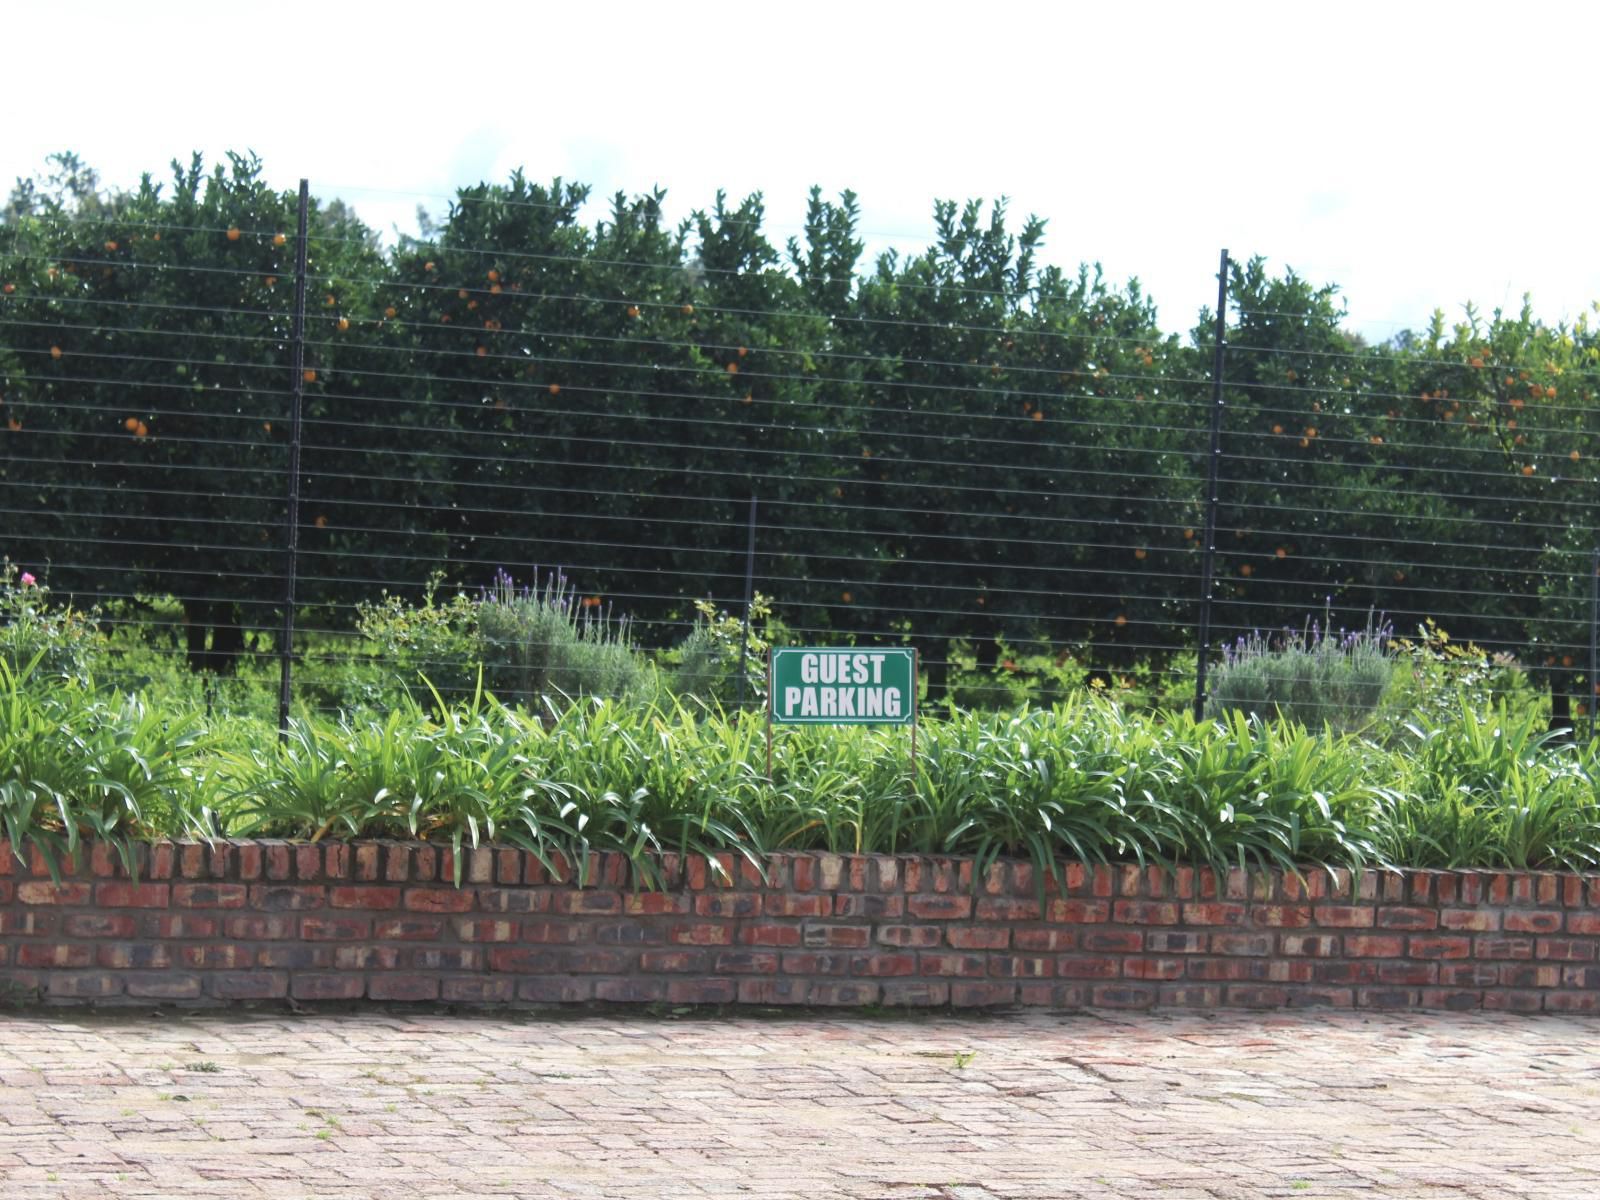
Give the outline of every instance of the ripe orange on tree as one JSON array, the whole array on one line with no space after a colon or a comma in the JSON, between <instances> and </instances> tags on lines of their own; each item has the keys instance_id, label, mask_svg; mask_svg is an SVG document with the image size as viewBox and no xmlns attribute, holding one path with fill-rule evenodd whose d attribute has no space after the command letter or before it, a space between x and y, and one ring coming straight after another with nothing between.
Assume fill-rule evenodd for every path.
<instances>
[{"instance_id":1,"label":"ripe orange on tree","mask_svg":"<svg viewBox=\"0 0 1600 1200\"><path fill-rule=\"evenodd\" d=\"M239 241L241 237L241 232L239 228L235 226L230 226L226 232L226 237L228 241L233 242Z\"/></svg>"}]
</instances>

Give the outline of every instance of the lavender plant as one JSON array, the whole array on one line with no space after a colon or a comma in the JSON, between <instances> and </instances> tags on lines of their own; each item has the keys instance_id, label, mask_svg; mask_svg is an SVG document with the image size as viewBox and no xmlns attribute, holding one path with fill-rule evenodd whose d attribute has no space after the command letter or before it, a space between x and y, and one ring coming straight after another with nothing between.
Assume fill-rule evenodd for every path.
<instances>
[{"instance_id":1,"label":"lavender plant","mask_svg":"<svg viewBox=\"0 0 1600 1200\"><path fill-rule=\"evenodd\" d=\"M1257 630L1224 647L1223 662L1214 675L1206 710L1209 717L1235 711L1265 719L1284 718L1316 730L1326 725L1337 731L1357 730L1368 724L1378 707L1394 671L1393 628L1385 619L1370 614L1363 629L1333 628L1331 609L1325 609L1322 619L1310 619L1299 631L1289 628L1268 636Z\"/></svg>"}]
</instances>

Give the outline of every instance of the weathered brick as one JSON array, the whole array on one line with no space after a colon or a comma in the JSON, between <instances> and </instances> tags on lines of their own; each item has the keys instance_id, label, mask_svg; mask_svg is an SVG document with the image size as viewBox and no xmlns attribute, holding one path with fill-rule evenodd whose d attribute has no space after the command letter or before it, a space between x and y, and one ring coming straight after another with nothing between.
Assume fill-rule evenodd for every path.
<instances>
[{"instance_id":1,"label":"weathered brick","mask_svg":"<svg viewBox=\"0 0 1600 1200\"><path fill-rule=\"evenodd\" d=\"M18 965L25 968L84 968L92 966L95 960L95 946L89 945L50 943L25 943L17 947L16 960Z\"/></svg>"},{"instance_id":2,"label":"weathered brick","mask_svg":"<svg viewBox=\"0 0 1600 1200\"><path fill-rule=\"evenodd\" d=\"M309 941L353 941L371 937L372 920L367 917L341 916L308 916L300 919L300 937Z\"/></svg>"},{"instance_id":3,"label":"weathered brick","mask_svg":"<svg viewBox=\"0 0 1600 1200\"><path fill-rule=\"evenodd\" d=\"M871 944L873 929L867 925L850 925L807 923L802 927L802 945L813 948L863 948Z\"/></svg>"},{"instance_id":4,"label":"weathered brick","mask_svg":"<svg viewBox=\"0 0 1600 1200\"><path fill-rule=\"evenodd\" d=\"M775 973L779 970L779 955L774 951L725 950L716 952L711 969L718 974Z\"/></svg>"},{"instance_id":5,"label":"weathered brick","mask_svg":"<svg viewBox=\"0 0 1600 1200\"><path fill-rule=\"evenodd\" d=\"M909 896L906 909L912 917L922 920L963 920L972 916L972 896L963 894L925 895Z\"/></svg>"},{"instance_id":6,"label":"weathered brick","mask_svg":"<svg viewBox=\"0 0 1600 1200\"><path fill-rule=\"evenodd\" d=\"M731 945L733 941L734 929L732 925L704 921L700 922L684 922L673 925L668 931L668 940L673 943L683 945L720 946Z\"/></svg>"},{"instance_id":7,"label":"weathered brick","mask_svg":"<svg viewBox=\"0 0 1600 1200\"><path fill-rule=\"evenodd\" d=\"M1316 925L1326 928L1371 928L1375 922L1375 909L1370 906L1336 905L1314 905L1313 910L1313 920Z\"/></svg>"},{"instance_id":8,"label":"weathered brick","mask_svg":"<svg viewBox=\"0 0 1600 1200\"><path fill-rule=\"evenodd\" d=\"M710 958L710 951L695 949L691 950L646 950L640 953L639 969L647 973L684 973L704 971Z\"/></svg>"},{"instance_id":9,"label":"weathered brick","mask_svg":"<svg viewBox=\"0 0 1600 1200\"><path fill-rule=\"evenodd\" d=\"M1536 991L1522 991L1495 988L1485 991L1483 995L1483 1006L1486 1010L1499 1011L1530 1012L1540 1011L1547 999L1552 999L1556 997Z\"/></svg>"},{"instance_id":10,"label":"weathered brick","mask_svg":"<svg viewBox=\"0 0 1600 1200\"><path fill-rule=\"evenodd\" d=\"M666 1000L673 1004L731 1004L737 1000L737 981L731 979L704 978L691 980L679 979L666 980Z\"/></svg>"},{"instance_id":11,"label":"weathered brick","mask_svg":"<svg viewBox=\"0 0 1600 1200\"><path fill-rule=\"evenodd\" d=\"M130 972L122 978L128 996L156 999L177 1000L198 999L201 994L201 978L196 974L164 972Z\"/></svg>"},{"instance_id":12,"label":"weathered brick","mask_svg":"<svg viewBox=\"0 0 1600 1200\"><path fill-rule=\"evenodd\" d=\"M1186 925L1215 926L1230 926L1243 924L1248 910L1245 905L1236 903L1210 902L1186 903L1181 906L1182 923Z\"/></svg>"},{"instance_id":13,"label":"weathered brick","mask_svg":"<svg viewBox=\"0 0 1600 1200\"><path fill-rule=\"evenodd\" d=\"M1465 936L1411 936L1408 942L1408 955L1414 958L1468 958L1472 952L1472 940Z\"/></svg>"},{"instance_id":14,"label":"weathered brick","mask_svg":"<svg viewBox=\"0 0 1600 1200\"><path fill-rule=\"evenodd\" d=\"M756 916L760 913L762 899L759 895L746 893L709 893L694 896L694 911L697 915L706 917L741 918Z\"/></svg>"},{"instance_id":15,"label":"weathered brick","mask_svg":"<svg viewBox=\"0 0 1600 1200\"><path fill-rule=\"evenodd\" d=\"M216 937L222 928L222 923L217 917L189 912L177 913L158 911L146 911L136 915L137 937L174 940Z\"/></svg>"},{"instance_id":16,"label":"weathered brick","mask_svg":"<svg viewBox=\"0 0 1600 1200\"><path fill-rule=\"evenodd\" d=\"M980 897L976 906L976 919L981 922L1002 922L1037 921L1042 918L1041 906L1037 898L1001 897Z\"/></svg>"},{"instance_id":17,"label":"weathered brick","mask_svg":"<svg viewBox=\"0 0 1600 1200\"><path fill-rule=\"evenodd\" d=\"M99 944L95 949L97 966L113 969L165 969L173 964L173 946L168 942L112 942Z\"/></svg>"},{"instance_id":18,"label":"weathered brick","mask_svg":"<svg viewBox=\"0 0 1600 1200\"><path fill-rule=\"evenodd\" d=\"M783 974L812 976L819 975L841 975L849 973L852 957L844 952L815 951L795 951L782 954L780 967Z\"/></svg>"},{"instance_id":19,"label":"weathered brick","mask_svg":"<svg viewBox=\"0 0 1600 1200\"><path fill-rule=\"evenodd\" d=\"M1535 910L1533 911L1509 911L1504 916L1502 927L1506 932L1517 933L1550 934L1561 931L1563 924L1563 913L1558 910Z\"/></svg>"},{"instance_id":20,"label":"weathered brick","mask_svg":"<svg viewBox=\"0 0 1600 1200\"><path fill-rule=\"evenodd\" d=\"M83 906L89 904L92 893L90 884L82 882L64 882L58 885L54 883L30 880L18 883L16 887L16 900L25 905Z\"/></svg>"},{"instance_id":21,"label":"weathered brick","mask_svg":"<svg viewBox=\"0 0 1600 1200\"><path fill-rule=\"evenodd\" d=\"M1558 965L1509 964L1499 967L1499 983L1503 986L1517 988L1553 988L1560 985L1562 970Z\"/></svg>"},{"instance_id":22,"label":"weathered brick","mask_svg":"<svg viewBox=\"0 0 1600 1200\"><path fill-rule=\"evenodd\" d=\"M540 1003L574 1003L587 1001L595 997L595 980L557 975L540 977L518 980L516 992L519 1000Z\"/></svg>"},{"instance_id":23,"label":"weathered brick","mask_svg":"<svg viewBox=\"0 0 1600 1200\"><path fill-rule=\"evenodd\" d=\"M1136 957L1124 960L1122 973L1125 978L1145 980L1174 980L1184 977L1187 959L1156 957Z\"/></svg>"},{"instance_id":24,"label":"weathered brick","mask_svg":"<svg viewBox=\"0 0 1600 1200\"><path fill-rule=\"evenodd\" d=\"M234 909L244 908L248 900L248 886L240 883L199 883L179 882L171 885L171 901L176 907Z\"/></svg>"},{"instance_id":25,"label":"weathered brick","mask_svg":"<svg viewBox=\"0 0 1600 1200\"><path fill-rule=\"evenodd\" d=\"M1045 917L1048 922L1073 925L1103 923L1110 919L1110 904L1103 900L1053 899L1047 906Z\"/></svg>"},{"instance_id":26,"label":"weathered brick","mask_svg":"<svg viewBox=\"0 0 1600 1200\"><path fill-rule=\"evenodd\" d=\"M401 948L393 946L375 946L370 944L334 945L331 965L334 969L359 971L372 970L395 970L401 965Z\"/></svg>"},{"instance_id":27,"label":"weathered brick","mask_svg":"<svg viewBox=\"0 0 1600 1200\"><path fill-rule=\"evenodd\" d=\"M813 1005L855 1007L877 1004L881 993L880 986L877 982L821 980L813 982L807 1002Z\"/></svg>"},{"instance_id":28,"label":"weathered brick","mask_svg":"<svg viewBox=\"0 0 1600 1200\"><path fill-rule=\"evenodd\" d=\"M403 907L409 911L435 913L460 913L468 911L473 907L474 893L470 890L445 887L414 887L405 889L403 896Z\"/></svg>"},{"instance_id":29,"label":"weathered brick","mask_svg":"<svg viewBox=\"0 0 1600 1200\"><path fill-rule=\"evenodd\" d=\"M45 936L55 931L58 914L52 911L8 911L0 910L0 935Z\"/></svg>"},{"instance_id":30,"label":"weathered brick","mask_svg":"<svg viewBox=\"0 0 1600 1200\"><path fill-rule=\"evenodd\" d=\"M436 940L443 934L444 922L442 918L411 917L377 919L374 924L373 935L376 940Z\"/></svg>"},{"instance_id":31,"label":"weathered brick","mask_svg":"<svg viewBox=\"0 0 1600 1200\"><path fill-rule=\"evenodd\" d=\"M1098 978L1105 979L1116 978L1119 974L1119 959L1109 956L1062 955L1058 957L1056 964L1056 975L1063 978L1088 979Z\"/></svg>"},{"instance_id":32,"label":"weathered brick","mask_svg":"<svg viewBox=\"0 0 1600 1200\"><path fill-rule=\"evenodd\" d=\"M381 846L374 842L364 842L355 845L353 868L349 877L357 881L370 883L382 878L382 855Z\"/></svg>"},{"instance_id":33,"label":"weathered brick","mask_svg":"<svg viewBox=\"0 0 1600 1200\"><path fill-rule=\"evenodd\" d=\"M234 1000L267 999L282 998L288 996L288 974L281 971L253 971L240 972L221 972L209 975L203 980L206 992L217 999Z\"/></svg>"},{"instance_id":34,"label":"weathered brick","mask_svg":"<svg viewBox=\"0 0 1600 1200\"><path fill-rule=\"evenodd\" d=\"M440 982L440 1000L468 1004L507 1004L515 997L516 981L511 979L477 976L444 977Z\"/></svg>"},{"instance_id":35,"label":"weathered brick","mask_svg":"<svg viewBox=\"0 0 1600 1200\"><path fill-rule=\"evenodd\" d=\"M455 918L453 924L456 934L460 940L468 942L511 942L517 940L520 930L520 925L516 921L501 919Z\"/></svg>"},{"instance_id":36,"label":"weathered brick","mask_svg":"<svg viewBox=\"0 0 1600 1200\"><path fill-rule=\"evenodd\" d=\"M835 916L874 920L899 920L905 916L905 897L897 895L853 894L835 896L833 912Z\"/></svg>"},{"instance_id":37,"label":"weathered brick","mask_svg":"<svg viewBox=\"0 0 1600 1200\"><path fill-rule=\"evenodd\" d=\"M323 878L323 859L322 848L315 843L293 847L293 853L296 879L307 882L320 882Z\"/></svg>"},{"instance_id":38,"label":"weathered brick","mask_svg":"<svg viewBox=\"0 0 1600 1200\"><path fill-rule=\"evenodd\" d=\"M260 965L267 968L297 970L328 969L334 965L334 946L326 944L311 945L300 943L275 943L260 948L257 953L257 960Z\"/></svg>"},{"instance_id":39,"label":"weathered brick","mask_svg":"<svg viewBox=\"0 0 1600 1200\"><path fill-rule=\"evenodd\" d=\"M1048 978L1054 976L1056 959L1049 956L1036 956L989 954L987 958L988 975L993 978L1006 978L1029 979Z\"/></svg>"},{"instance_id":40,"label":"weathered brick","mask_svg":"<svg viewBox=\"0 0 1600 1200\"><path fill-rule=\"evenodd\" d=\"M290 992L298 1000L357 1000L363 995L365 981L358 975L347 974L303 973L291 977Z\"/></svg>"},{"instance_id":41,"label":"weathered brick","mask_svg":"<svg viewBox=\"0 0 1600 1200\"><path fill-rule=\"evenodd\" d=\"M1145 984L1104 984L1093 986L1090 991L1090 1002L1094 1007L1133 1009L1153 1008L1159 996L1159 990L1156 986Z\"/></svg>"},{"instance_id":42,"label":"weathered brick","mask_svg":"<svg viewBox=\"0 0 1600 1200\"><path fill-rule=\"evenodd\" d=\"M133 917L125 914L88 913L88 914L67 914L63 923L63 931L67 936L85 938L116 938L127 939L134 936L135 922Z\"/></svg>"},{"instance_id":43,"label":"weathered brick","mask_svg":"<svg viewBox=\"0 0 1600 1200\"><path fill-rule=\"evenodd\" d=\"M280 841L262 839L263 857L263 870L266 879L274 881L284 881L291 878L293 857L290 846Z\"/></svg>"},{"instance_id":44,"label":"weathered brick","mask_svg":"<svg viewBox=\"0 0 1600 1200\"><path fill-rule=\"evenodd\" d=\"M945 930L945 938L948 945L957 950L982 950L1007 948L1011 938L1011 930L1003 926L956 926L952 925Z\"/></svg>"},{"instance_id":45,"label":"weathered brick","mask_svg":"<svg viewBox=\"0 0 1600 1200\"><path fill-rule=\"evenodd\" d=\"M951 982L950 987L950 1003L952 1007L962 1008L997 1007L1015 1005L1017 997L1016 984L992 982Z\"/></svg>"},{"instance_id":46,"label":"weathered brick","mask_svg":"<svg viewBox=\"0 0 1600 1200\"><path fill-rule=\"evenodd\" d=\"M1425 986L1437 983L1439 974L1439 964L1435 962L1414 963L1401 960L1377 960L1377 982L1381 984L1404 986Z\"/></svg>"},{"instance_id":47,"label":"weathered brick","mask_svg":"<svg viewBox=\"0 0 1600 1200\"><path fill-rule=\"evenodd\" d=\"M771 893L763 896L763 913L770 917L821 917L829 914L832 906L830 898L825 895L796 895L785 893Z\"/></svg>"},{"instance_id":48,"label":"weathered brick","mask_svg":"<svg viewBox=\"0 0 1600 1200\"><path fill-rule=\"evenodd\" d=\"M1481 932L1491 932L1500 930L1501 915L1499 911L1476 909L1446 909L1440 913L1440 927L1452 931Z\"/></svg>"},{"instance_id":49,"label":"weathered brick","mask_svg":"<svg viewBox=\"0 0 1600 1200\"><path fill-rule=\"evenodd\" d=\"M588 939L592 926L586 922L555 919L551 920L524 920L521 927L521 941L542 944L576 944Z\"/></svg>"},{"instance_id":50,"label":"weathered brick","mask_svg":"<svg viewBox=\"0 0 1600 1200\"><path fill-rule=\"evenodd\" d=\"M1144 934L1145 948L1150 952L1187 954L1206 953L1213 937L1230 935L1215 935L1197 932L1183 932L1151 931Z\"/></svg>"},{"instance_id":51,"label":"weathered brick","mask_svg":"<svg viewBox=\"0 0 1600 1200\"><path fill-rule=\"evenodd\" d=\"M1302 928L1312 924L1312 906L1305 904L1290 904L1288 905L1256 905L1251 907L1249 914L1250 922L1258 926L1280 928Z\"/></svg>"},{"instance_id":52,"label":"weathered brick","mask_svg":"<svg viewBox=\"0 0 1600 1200\"><path fill-rule=\"evenodd\" d=\"M1012 931L1013 947L1018 950L1056 952L1077 949L1081 931L1071 928L1046 928L1021 928ZM953 933L961 927L950 926L948 932ZM973 947L956 947L961 948L977 948Z\"/></svg>"},{"instance_id":53,"label":"weathered brick","mask_svg":"<svg viewBox=\"0 0 1600 1200\"><path fill-rule=\"evenodd\" d=\"M1169 984L1158 986L1158 1004L1162 1007L1208 1009L1220 1007L1222 1002L1223 988L1215 985L1187 983Z\"/></svg>"},{"instance_id":54,"label":"weathered brick","mask_svg":"<svg viewBox=\"0 0 1600 1200\"><path fill-rule=\"evenodd\" d=\"M264 912L301 911L319 909L324 906L326 899L325 889L319 885L294 885L252 884L249 893L249 901L252 908Z\"/></svg>"},{"instance_id":55,"label":"weathered brick","mask_svg":"<svg viewBox=\"0 0 1600 1200\"><path fill-rule=\"evenodd\" d=\"M1112 917L1115 922L1139 925L1174 925L1179 922L1180 906L1172 902L1131 900L1117 900L1113 906Z\"/></svg>"},{"instance_id":56,"label":"weathered brick","mask_svg":"<svg viewBox=\"0 0 1600 1200\"><path fill-rule=\"evenodd\" d=\"M761 1005L785 1005L806 1003L812 983L808 980L794 977L775 976L746 978L739 981L737 996L739 1003Z\"/></svg>"},{"instance_id":57,"label":"weathered brick","mask_svg":"<svg viewBox=\"0 0 1600 1200\"><path fill-rule=\"evenodd\" d=\"M330 906L339 909L393 910L400 907L401 889L393 886L346 886L333 886L327 890L327 896Z\"/></svg>"},{"instance_id":58,"label":"weathered brick","mask_svg":"<svg viewBox=\"0 0 1600 1200\"><path fill-rule=\"evenodd\" d=\"M1454 1011L1473 1011L1482 1007L1483 995L1479 990L1458 990L1447 988L1429 988L1425 987L1420 990L1419 1007L1426 1009Z\"/></svg>"},{"instance_id":59,"label":"weathered brick","mask_svg":"<svg viewBox=\"0 0 1600 1200\"><path fill-rule=\"evenodd\" d=\"M1340 938L1334 935L1304 935L1286 934L1280 936L1279 945L1280 953L1287 955L1326 957L1339 954Z\"/></svg>"},{"instance_id":60,"label":"weathered brick","mask_svg":"<svg viewBox=\"0 0 1600 1200\"><path fill-rule=\"evenodd\" d=\"M1505 960L1525 960L1533 957L1535 939L1526 937L1478 937L1473 939L1474 957L1480 960L1500 959Z\"/></svg>"},{"instance_id":61,"label":"weathered brick","mask_svg":"<svg viewBox=\"0 0 1600 1200\"><path fill-rule=\"evenodd\" d=\"M428 975L400 974L378 974L370 977L366 984L366 994L371 1000L386 1001L418 1002L437 1000L440 995L440 980L436 977Z\"/></svg>"},{"instance_id":62,"label":"weathered brick","mask_svg":"<svg viewBox=\"0 0 1600 1200\"><path fill-rule=\"evenodd\" d=\"M1600 948L1594 941L1571 938L1541 938L1536 939L1536 958L1564 961L1595 961Z\"/></svg>"},{"instance_id":63,"label":"weathered brick","mask_svg":"<svg viewBox=\"0 0 1600 1200\"><path fill-rule=\"evenodd\" d=\"M79 972L52 972L46 977L45 986L46 994L51 997L93 999L103 998L121 994L124 986L122 973L110 971L83 971Z\"/></svg>"},{"instance_id":64,"label":"weathered brick","mask_svg":"<svg viewBox=\"0 0 1600 1200\"><path fill-rule=\"evenodd\" d=\"M946 1005L949 1001L949 984L944 982L887 980L881 984L881 1003L886 1007L933 1007Z\"/></svg>"},{"instance_id":65,"label":"weathered brick","mask_svg":"<svg viewBox=\"0 0 1600 1200\"><path fill-rule=\"evenodd\" d=\"M848 962L848 973L854 976L873 977L895 977L916 975L918 966L916 955L904 952L893 952L880 950L850 956Z\"/></svg>"},{"instance_id":66,"label":"weathered brick","mask_svg":"<svg viewBox=\"0 0 1600 1200\"><path fill-rule=\"evenodd\" d=\"M982 955L932 952L924 952L919 955L918 970L922 976L950 976L981 977L986 974L986 961Z\"/></svg>"},{"instance_id":67,"label":"weathered brick","mask_svg":"<svg viewBox=\"0 0 1600 1200\"><path fill-rule=\"evenodd\" d=\"M1386 929L1416 931L1424 931L1436 929L1439 925L1440 915L1436 910L1421 907L1401 906L1387 906L1377 910L1377 927Z\"/></svg>"},{"instance_id":68,"label":"weathered brick","mask_svg":"<svg viewBox=\"0 0 1600 1200\"><path fill-rule=\"evenodd\" d=\"M256 964L256 952L254 948L233 943L221 944L183 944L178 949L178 961L184 966L207 969L245 970Z\"/></svg>"},{"instance_id":69,"label":"weathered brick","mask_svg":"<svg viewBox=\"0 0 1600 1200\"><path fill-rule=\"evenodd\" d=\"M243 915L226 918L224 922L224 931L229 938L250 941L287 939L296 935L298 923L294 917L281 914L269 915Z\"/></svg>"},{"instance_id":70,"label":"weathered brick","mask_svg":"<svg viewBox=\"0 0 1600 1200\"><path fill-rule=\"evenodd\" d=\"M1146 933L1139 930L1107 930L1089 929L1082 932L1079 938L1080 946L1083 950L1099 953L1110 953L1123 954L1136 953L1145 948Z\"/></svg>"},{"instance_id":71,"label":"weathered brick","mask_svg":"<svg viewBox=\"0 0 1600 1200\"><path fill-rule=\"evenodd\" d=\"M631 916L646 915L684 915L693 911L695 900L715 898L706 896L697 897L675 892L638 892L623 896L623 912Z\"/></svg>"},{"instance_id":72,"label":"weathered brick","mask_svg":"<svg viewBox=\"0 0 1600 1200\"><path fill-rule=\"evenodd\" d=\"M1398 935L1365 935L1349 934L1344 937L1344 951L1347 955L1358 958L1375 957L1391 958L1403 956L1405 950L1405 937Z\"/></svg>"}]
</instances>

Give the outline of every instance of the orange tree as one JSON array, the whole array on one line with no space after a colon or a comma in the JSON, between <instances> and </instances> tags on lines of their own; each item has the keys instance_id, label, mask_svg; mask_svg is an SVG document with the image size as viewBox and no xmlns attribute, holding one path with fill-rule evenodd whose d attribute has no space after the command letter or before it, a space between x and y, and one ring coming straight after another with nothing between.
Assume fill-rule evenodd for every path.
<instances>
[{"instance_id":1,"label":"orange tree","mask_svg":"<svg viewBox=\"0 0 1600 1200\"><path fill-rule=\"evenodd\" d=\"M1058 649L1093 642L1098 656L1120 663L1170 648L1167 632L1182 571L1150 556L1158 536L1182 524L1184 509L1171 503L1191 470L1181 450L1182 399L1164 389L1157 360L1168 348L1155 326L1155 313L1135 288L1116 293L1095 273L1035 269L1045 225L1033 218L1012 234L1000 204L985 219L980 203L936 205L937 243L905 262L890 253L860 286L861 342L870 355L865 382L868 402L850 496L861 509L879 506L888 534L862 569L872 573L864 596L879 613L915 612L913 638L923 649L933 696L940 693L951 638L971 638L988 666L998 642L1046 641Z\"/></svg>"},{"instance_id":2,"label":"orange tree","mask_svg":"<svg viewBox=\"0 0 1600 1200\"><path fill-rule=\"evenodd\" d=\"M247 629L272 627L281 595L290 382L288 359L296 199L265 186L257 159L232 155L208 174L197 155L163 186L147 175L134 191L103 197L41 195L8 225L7 270L22 280L6 306L6 342L21 370L9 379L19 436L7 440L5 474L26 538L17 552L49 565L57 587L101 599L167 594L178 598L184 611L184 648L193 667L229 672L244 648Z\"/></svg>"}]
</instances>

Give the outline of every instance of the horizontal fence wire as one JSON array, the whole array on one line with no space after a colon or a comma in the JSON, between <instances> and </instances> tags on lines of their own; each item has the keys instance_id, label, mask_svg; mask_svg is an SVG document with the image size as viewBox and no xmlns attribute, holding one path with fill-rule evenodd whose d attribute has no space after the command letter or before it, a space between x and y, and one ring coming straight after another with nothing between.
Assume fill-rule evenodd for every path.
<instances>
[{"instance_id":1,"label":"horizontal fence wire","mask_svg":"<svg viewBox=\"0 0 1600 1200\"><path fill-rule=\"evenodd\" d=\"M1554 724L1589 711L1600 443L1600 353L1591 334L1510 317L1367 347L1345 334L1330 296L1236 263L1228 283L1216 508L1208 527L1205 478L1213 403L1209 315L1187 340L1162 330L1145 298L1098 278L1033 268L1031 241L948 209L931 248L862 265L847 208L818 208L789 251L767 244L758 213L717 210L669 231L645 200L583 226L576 197L530 188L460 194L438 239L381 247L359 226L313 213L303 374L293 371L294 209L285 198L238 181L95 211L38 212L0 224L0 536L11 612L35 585L93 611L106 643L100 677L129 687L158 679L221 706L266 713L265 684L289 654L302 708L355 711L430 681L452 696L484 684L524 703L546 692L694 691L697 671L715 676L708 698L730 704L748 582L770 608L753 632L779 645L915 645L927 703L1006 707L1099 691L1152 709L1189 706L1199 654L1208 656L1213 706L1258 658L1278 660L1302 718L1345 722L1349 706L1317 672L1376 638L1389 670L1544 696ZM296 491L294 639L281 644L291 487ZM1197 642L1212 527L1211 645ZM630 654L637 667L585 675L571 664ZM288 477L296 391L302 395L298 478ZM750 704L762 688L759 644L747 660Z\"/></svg>"}]
</instances>

